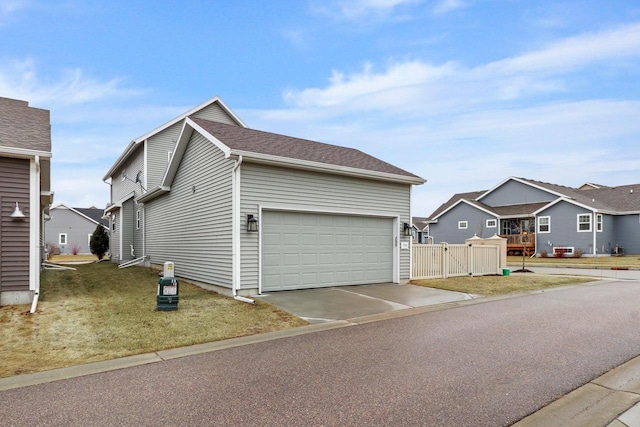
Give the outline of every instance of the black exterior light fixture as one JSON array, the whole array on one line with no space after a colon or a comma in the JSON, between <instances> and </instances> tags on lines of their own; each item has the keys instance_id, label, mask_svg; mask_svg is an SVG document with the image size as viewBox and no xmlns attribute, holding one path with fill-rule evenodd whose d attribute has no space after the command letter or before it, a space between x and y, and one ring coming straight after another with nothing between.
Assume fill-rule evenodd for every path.
<instances>
[{"instance_id":1,"label":"black exterior light fixture","mask_svg":"<svg viewBox=\"0 0 640 427\"><path fill-rule=\"evenodd\" d=\"M404 224L403 222L403 227L404 235L407 236L411 236L413 235L413 231L411 226L410 224L405 222Z\"/></svg>"},{"instance_id":2,"label":"black exterior light fixture","mask_svg":"<svg viewBox=\"0 0 640 427\"><path fill-rule=\"evenodd\" d=\"M253 215L248 213L247 218L247 231L250 232L257 232L258 230L258 222L257 218Z\"/></svg>"}]
</instances>

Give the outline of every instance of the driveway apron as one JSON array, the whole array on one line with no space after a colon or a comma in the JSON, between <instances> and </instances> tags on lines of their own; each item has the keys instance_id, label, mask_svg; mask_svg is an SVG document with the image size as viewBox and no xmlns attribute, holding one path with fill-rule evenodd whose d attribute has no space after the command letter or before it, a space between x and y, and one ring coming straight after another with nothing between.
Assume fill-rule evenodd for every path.
<instances>
[{"instance_id":1,"label":"driveway apron","mask_svg":"<svg viewBox=\"0 0 640 427\"><path fill-rule=\"evenodd\" d=\"M474 295L411 285L383 284L362 285L266 293L259 297L265 301L312 323L320 323L391 312L397 310L405 309L472 299Z\"/></svg>"}]
</instances>

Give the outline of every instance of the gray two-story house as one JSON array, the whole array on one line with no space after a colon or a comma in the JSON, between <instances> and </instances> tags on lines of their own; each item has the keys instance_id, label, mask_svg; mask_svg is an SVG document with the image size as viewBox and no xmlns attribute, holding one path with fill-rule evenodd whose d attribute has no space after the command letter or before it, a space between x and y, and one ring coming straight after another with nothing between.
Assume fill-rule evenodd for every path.
<instances>
[{"instance_id":1,"label":"gray two-story house","mask_svg":"<svg viewBox=\"0 0 640 427\"><path fill-rule=\"evenodd\" d=\"M44 214L51 204L53 197L50 186L51 133L50 114L48 110L30 107L28 102L0 97L0 305L32 303L39 292L41 262L43 253L42 228Z\"/></svg>"},{"instance_id":2,"label":"gray two-story house","mask_svg":"<svg viewBox=\"0 0 640 427\"><path fill-rule=\"evenodd\" d=\"M86 208L70 207L64 204L59 204L49 209L49 215L50 219L45 223L45 244L51 248L56 247L60 254L91 254L90 245L90 239L97 226L103 227L107 232L109 228L109 223L106 219L102 218L104 210L94 207Z\"/></svg>"},{"instance_id":3,"label":"gray two-story house","mask_svg":"<svg viewBox=\"0 0 640 427\"><path fill-rule=\"evenodd\" d=\"M640 184L612 187L585 183L579 189L522 178L509 177L491 189L455 195L433 212L428 219L430 235L435 242L462 243L471 236L489 237L495 234L508 238L508 250L512 253L540 254L544 252L550 255L561 253L569 255L582 254L587 255L640 254Z\"/></svg>"},{"instance_id":4,"label":"gray two-story house","mask_svg":"<svg viewBox=\"0 0 640 427\"><path fill-rule=\"evenodd\" d=\"M133 141L103 178L111 185L111 205L104 211L110 218L112 260L121 264L141 262L157 266L167 261L174 261L176 275L196 283L214 287L220 292L241 297L268 291L384 282L403 283L410 278L411 204L411 187L426 182L422 178L357 150L250 129L218 98L214 98Z\"/></svg>"}]
</instances>

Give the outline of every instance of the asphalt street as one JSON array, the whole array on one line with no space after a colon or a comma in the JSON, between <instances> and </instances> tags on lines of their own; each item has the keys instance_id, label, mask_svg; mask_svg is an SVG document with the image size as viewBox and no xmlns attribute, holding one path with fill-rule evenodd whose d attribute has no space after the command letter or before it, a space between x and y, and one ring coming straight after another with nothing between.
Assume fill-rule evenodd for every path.
<instances>
[{"instance_id":1,"label":"asphalt street","mask_svg":"<svg viewBox=\"0 0 640 427\"><path fill-rule=\"evenodd\" d=\"M588 285L471 305L273 340L135 367L0 392L0 420L6 426L115 425L287 425L304 426L335 425L508 426L585 383L640 354L640 282L627 280Z\"/></svg>"}]
</instances>

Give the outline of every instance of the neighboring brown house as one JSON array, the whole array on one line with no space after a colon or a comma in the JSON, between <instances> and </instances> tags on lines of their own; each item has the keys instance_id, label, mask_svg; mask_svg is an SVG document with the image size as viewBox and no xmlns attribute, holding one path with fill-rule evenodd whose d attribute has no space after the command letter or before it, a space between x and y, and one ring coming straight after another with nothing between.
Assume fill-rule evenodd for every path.
<instances>
[{"instance_id":1,"label":"neighboring brown house","mask_svg":"<svg viewBox=\"0 0 640 427\"><path fill-rule=\"evenodd\" d=\"M36 303L39 290L39 285L42 254L42 239L43 217L52 202L53 194L50 190L51 135L50 114L48 110L30 107L28 102L0 97L0 305Z\"/></svg>"}]
</instances>

